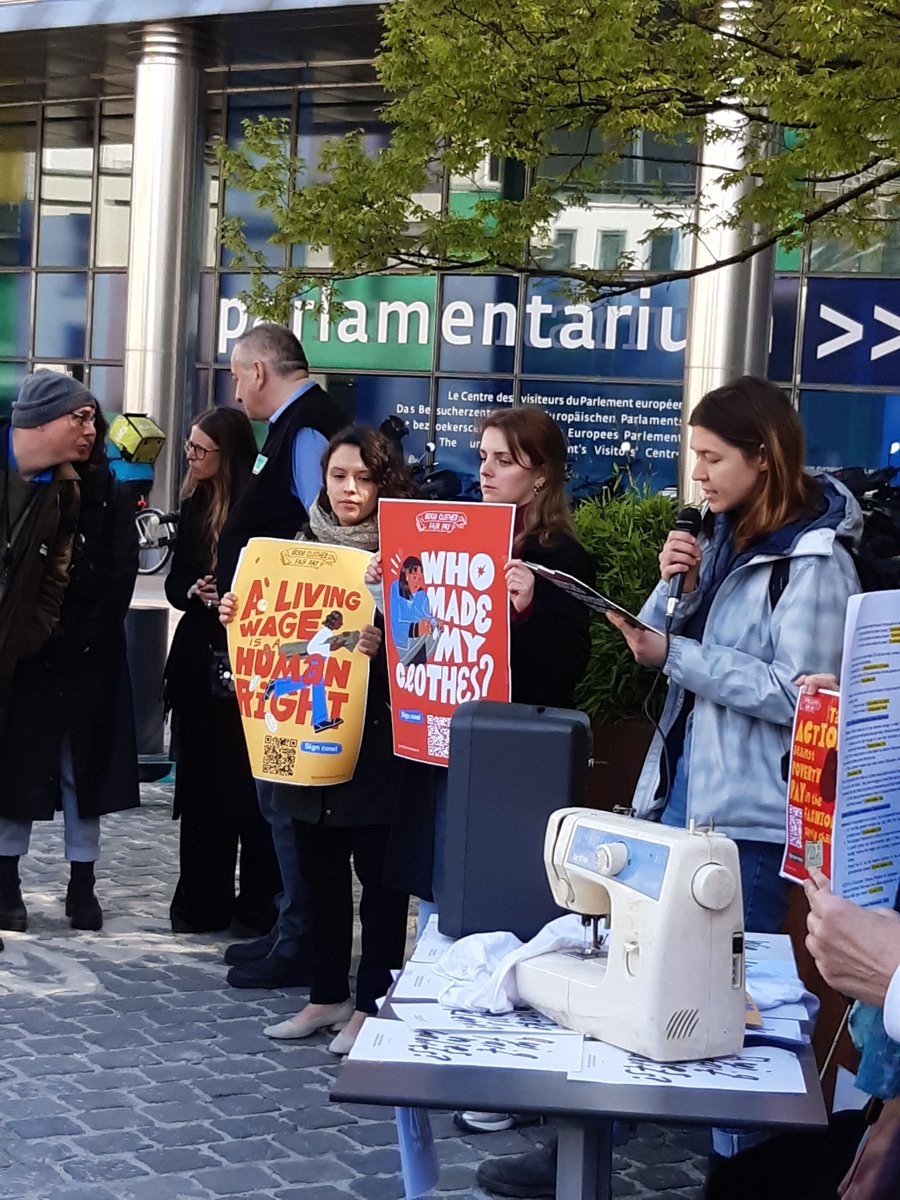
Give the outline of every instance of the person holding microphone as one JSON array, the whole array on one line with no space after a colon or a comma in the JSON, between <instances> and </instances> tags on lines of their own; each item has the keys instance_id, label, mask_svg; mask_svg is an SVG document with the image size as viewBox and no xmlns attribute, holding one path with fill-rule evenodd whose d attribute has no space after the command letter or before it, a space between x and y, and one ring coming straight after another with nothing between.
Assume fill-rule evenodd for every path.
<instances>
[{"instance_id":1,"label":"person holding microphone","mask_svg":"<svg viewBox=\"0 0 900 1200\"><path fill-rule=\"evenodd\" d=\"M740 858L746 929L756 932L780 932L786 914L790 884L778 876L785 834L786 790L781 768L789 743L796 698L795 680L801 671L836 672L840 663L846 602L860 588L849 547L858 539L862 519L858 503L838 481L804 473L804 437L799 419L783 392L765 380L744 376L706 394L691 415L691 450L697 459L691 476L702 488L705 509L696 535L679 528L671 532L660 555L660 582L640 613L642 621L666 634L635 628L617 616L608 617L624 635L637 661L663 672L670 682L658 732L650 747L632 802L636 815L673 825L710 824L736 841Z\"/></svg>"}]
</instances>

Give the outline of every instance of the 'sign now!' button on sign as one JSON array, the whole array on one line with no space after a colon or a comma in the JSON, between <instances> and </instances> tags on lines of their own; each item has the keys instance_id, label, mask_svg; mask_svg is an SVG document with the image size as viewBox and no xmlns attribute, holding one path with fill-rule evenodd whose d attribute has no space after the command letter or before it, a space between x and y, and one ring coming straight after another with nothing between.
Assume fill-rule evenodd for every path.
<instances>
[{"instance_id":1,"label":"'sign now!' button on sign","mask_svg":"<svg viewBox=\"0 0 900 1200\"><path fill-rule=\"evenodd\" d=\"M422 712L415 710L400 709L399 714L399 718L401 722L413 724L423 724L424 719Z\"/></svg>"}]
</instances>

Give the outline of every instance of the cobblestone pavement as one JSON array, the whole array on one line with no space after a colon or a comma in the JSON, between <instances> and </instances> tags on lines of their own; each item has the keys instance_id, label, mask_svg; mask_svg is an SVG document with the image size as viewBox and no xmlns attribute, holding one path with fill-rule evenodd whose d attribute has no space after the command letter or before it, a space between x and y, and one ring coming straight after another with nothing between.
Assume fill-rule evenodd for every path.
<instances>
[{"instance_id":1,"label":"cobblestone pavement","mask_svg":"<svg viewBox=\"0 0 900 1200\"><path fill-rule=\"evenodd\" d=\"M263 1024L300 1008L303 991L236 991L225 986L221 954L225 938L171 935L166 912L175 877L177 826L169 819L171 792L166 784L143 787L144 808L106 819L97 890L107 917L102 934L77 933L69 929L62 906L65 880L60 823L36 825L31 855L21 864L30 927L27 934L5 934L6 952L0 955L0 1188L2 1200L173 1200L230 1196L287 1200L387 1200L402 1196L395 1131L389 1109L329 1104L328 1093L340 1062L325 1049L331 1033L318 1034L302 1042L275 1043L262 1035ZM702 1178L708 1134L643 1126L616 1157L616 1195L695 1198ZM441 1166L439 1196L484 1197L474 1183L474 1168L484 1156L520 1152L547 1134L542 1128L463 1137L455 1133L449 1113L432 1115Z\"/></svg>"}]
</instances>

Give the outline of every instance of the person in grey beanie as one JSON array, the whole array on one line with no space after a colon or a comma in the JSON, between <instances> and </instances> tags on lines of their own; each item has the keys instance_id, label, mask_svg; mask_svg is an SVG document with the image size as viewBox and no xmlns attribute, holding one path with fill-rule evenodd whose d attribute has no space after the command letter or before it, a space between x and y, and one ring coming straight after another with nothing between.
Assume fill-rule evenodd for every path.
<instances>
[{"instance_id":1,"label":"person in grey beanie","mask_svg":"<svg viewBox=\"0 0 900 1200\"><path fill-rule=\"evenodd\" d=\"M74 378L49 370L39 370L24 378L9 421L0 423L0 729L12 700L11 687L18 663L39 653L57 625L66 588L80 508L79 476L71 463L88 459L96 437L97 402L89 391ZM21 897L15 872L3 871L4 853L0 829L0 909L13 911ZM5 928L23 928L14 921Z\"/></svg>"},{"instance_id":2,"label":"person in grey beanie","mask_svg":"<svg viewBox=\"0 0 900 1200\"><path fill-rule=\"evenodd\" d=\"M10 682L19 660L37 653L55 628L68 579L68 569L79 511L78 475L70 464L89 454L95 438L96 399L73 377L45 369L26 376L12 407L11 422L0 423L0 724L8 703Z\"/></svg>"}]
</instances>

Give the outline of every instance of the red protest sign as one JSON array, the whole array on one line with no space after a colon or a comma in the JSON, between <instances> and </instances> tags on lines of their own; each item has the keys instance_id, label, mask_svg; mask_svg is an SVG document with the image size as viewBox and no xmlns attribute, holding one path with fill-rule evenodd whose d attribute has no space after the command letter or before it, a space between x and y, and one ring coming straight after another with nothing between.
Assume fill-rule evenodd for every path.
<instances>
[{"instance_id":1,"label":"red protest sign","mask_svg":"<svg viewBox=\"0 0 900 1200\"><path fill-rule=\"evenodd\" d=\"M817 867L831 878L832 844L837 778L837 733L839 700L836 693L821 691L815 694L799 693L794 721L788 787L786 846L781 872L784 877L803 882L807 878L810 867Z\"/></svg>"},{"instance_id":2,"label":"red protest sign","mask_svg":"<svg viewBox=\"0 0 900 1200\"><path fill-rule=\"evenodd\" d=\"M437 504L418 501L382 500L378 506L387 636L386 640L395 754L407 758L446 766L449 755L449 723L453 712L461 703L484 699L502 702L510 700L509 638L510 630L509 602L503 568L511 553L514 506L489 504Z\"/></svg>"}]
</instances>

